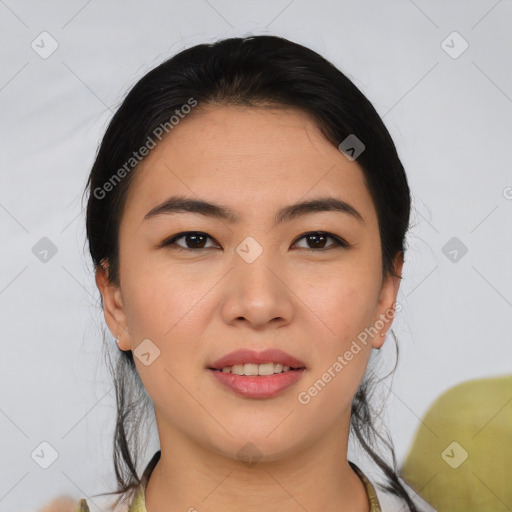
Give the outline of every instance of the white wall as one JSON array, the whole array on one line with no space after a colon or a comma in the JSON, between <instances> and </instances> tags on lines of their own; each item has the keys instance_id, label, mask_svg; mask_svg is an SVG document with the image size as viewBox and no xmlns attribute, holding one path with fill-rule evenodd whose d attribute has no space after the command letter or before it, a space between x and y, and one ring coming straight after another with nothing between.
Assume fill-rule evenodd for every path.
<instances>
[{"instance_id":1,"label":"white wall","mask_svg":"<svg viewBox=\"0 0 512 512\"><path fill-rule=\"evenodd\" d=\"M512 79L510 58L512 5L511 0L459 2L435 1L244 1L225 0L157 1L0 1L0 120L2 156L0 174L0 306L1 324L0 391L0 512L31 512L62 491L76 498L105 490L113 478L110 446L114 408L112 385L101 364L101 334L102 316L84 241L84 216L79 198L107 122L129 88L148 70L181 48L230 36L267 33L285 36L323 54L350 76L375 105L392 134L409 177L415 208L400 299L404 309L393 325L401 346L401 358L389 400L389 420L401 460L429 404L447 388L465 380L510 373L512 357L512 169ZM57 449L59 458L45 471L31 459L30 453L44 440ZM455 30L470 44L457 59L448 55L440 44ZM30 46L45 30L59 43L56 51L44 60ZM454 236L467 245L468 253L455 264L443 254L443 246ZM43 264L31 250L45 236L57 247L57 253ZM452 53L461 48L461 40L447 41ZM384 351L392 360L391 338Z\"/></svg>"}]
</instances>

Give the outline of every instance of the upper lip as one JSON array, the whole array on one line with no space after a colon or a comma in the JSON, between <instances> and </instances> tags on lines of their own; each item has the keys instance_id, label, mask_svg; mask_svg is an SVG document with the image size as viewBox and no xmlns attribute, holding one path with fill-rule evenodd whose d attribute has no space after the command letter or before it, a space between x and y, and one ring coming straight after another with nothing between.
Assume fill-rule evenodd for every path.
<instances>
[{"instance_id":1,"label":"upper lip","mask_svg":"<svg viewBox=\"0 0 512 512\"><path fill-rule=\"evenodd\" d=\"M249 349L239 349L229 353L212 363L208 368L220 370L225 367L240 364L250 363L257 364L261 364L270 362L277 363L295 368L303 368L306 366L302 361L279 349L267 349L259 352Z\"/></svg>"}]
</instances>

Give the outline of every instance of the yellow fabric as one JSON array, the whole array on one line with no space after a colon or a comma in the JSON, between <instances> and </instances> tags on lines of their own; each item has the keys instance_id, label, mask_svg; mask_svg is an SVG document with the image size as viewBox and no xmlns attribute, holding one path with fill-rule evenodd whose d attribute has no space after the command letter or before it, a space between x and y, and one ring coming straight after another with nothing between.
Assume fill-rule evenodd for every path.
<instances>
[{"instance_id":1,"label":"yellow fabric","mask_svg":"<svg viewBox=\"0 0 512 512\"><path fill-rule=\"evenodd\" d=\"M128 512L147 512L145 505L145 490L151 471L159 456L159 452L157 452L144 472L140 485L129 507ZM365 487L370 505L370 509L369 512L382 512L376 492L372 484L359 468L354 463L348 462L362 481ZM81 499L77 505L74 512L90 512L86 499Z\"/></svg>"},{"instance_id":2,"label":"yellow fabric","mask_svg":"<svg viewBox=\"0 0 512 512\"><path fill-rule=\"evenodd\" d=\"M512 376L473 380L460 384L444 393L431 407L423 419L403 466L401 475L414 490L440 512L504 512L512 510Z\"/></svg>"}]
</instances>

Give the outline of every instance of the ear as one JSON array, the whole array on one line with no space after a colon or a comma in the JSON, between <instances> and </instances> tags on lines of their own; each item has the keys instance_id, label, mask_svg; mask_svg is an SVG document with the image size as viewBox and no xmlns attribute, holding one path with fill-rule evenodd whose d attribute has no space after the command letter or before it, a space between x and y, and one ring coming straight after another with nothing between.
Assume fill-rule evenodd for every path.
<instances>
[{"instance_id":1,"label":"ear","mask_svg":"<svg viewBox=\"0 0 512 512\"><path fill-rule=\"evenodd\" d=\"M105 262L96 268L95 280L102 297L105 320L110 331L114 338L120 337L118 347L122 350L131 350L131 346L129 334L127 328L126 315L123 307L121 290L118 286L110 282L108 278L108 263Z\"/></svg>"},{"instance_id":2,"label":"ear","mask_svg":"<svg viewBox=\"0 0 512 512\"><path fill-rule=\"evenodd\" d=\"M374 324L379 331L373 338L372 343L372 347L377 349L381 348L385 341L387 333L391 327L395 312L395 308L396 300L401 280L404 257L403 251L399 251L394 259L393 264L395 272L399 277L388 275L383 282L377 310L377 315ZM381 329L382 322L384 324ZM382 337L381 333L385 335Z\"/></svg>"}]
</instances>

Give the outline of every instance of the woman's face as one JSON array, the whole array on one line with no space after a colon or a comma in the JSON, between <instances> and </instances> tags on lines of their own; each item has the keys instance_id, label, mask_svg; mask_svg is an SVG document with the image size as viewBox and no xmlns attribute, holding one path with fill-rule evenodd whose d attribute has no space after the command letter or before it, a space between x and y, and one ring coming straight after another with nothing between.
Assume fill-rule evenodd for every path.
<instances>
[{"instance_id":1,"label":"woman's face","mask_svg":"<svg viewBox=\"0 0 512 512\"><path fill-rule=\"evenodd\" d=\"M256 455L263 460L275 460L311 446L330 435L339 437L348 432L351 403L365 371L372 346L378 349L385 339L379 333L389 331L398 285L397 279L382 281L381 247L376 212L357 161L351 161L325 138L308 115L295 110L208 106L181 121L139 165L128 195L120 226L120 287L107 286L103 269L99 269L96 280L103 294L106 320L113 335L121 334L120 349L132 350L140 377L155 406L160 438L187 439L208 450L233 458ZM212 369L215 362L239 348L259 352L277 348L301 362L305 368L275 375L239 376ZM322 198L348 203L354 213L324 206L314 209L289 207ZM216 205L189 210L160 207L173 196ZM279 371L280 366L252 366L242 367L247 373ZM186 232L194 232L167 245L163 242ZM375 336L361 334L377 325ZM337 237L349 244L345 247L335 242Z\"/></svg>"}]
</instances>

